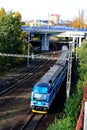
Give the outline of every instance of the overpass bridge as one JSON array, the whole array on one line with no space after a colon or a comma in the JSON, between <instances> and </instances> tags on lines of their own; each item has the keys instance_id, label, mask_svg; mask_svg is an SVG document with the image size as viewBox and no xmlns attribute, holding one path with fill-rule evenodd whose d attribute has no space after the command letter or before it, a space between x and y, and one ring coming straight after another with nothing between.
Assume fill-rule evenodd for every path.
<instances>
[{"instance_id":1,"label":"overpass bridge","mask_svg":"<svg viewBox=\"0 0 87 130\"><path fill-rule=\"evenodd\" d=\"M79 29L75 28L66 26L49 26L51 25L45 26L24 26L26 25L22 26L23 31L29 32L28 31L32 33L58 33L68 31L74 31L83 32L87 33L87 29L83 28L85 29L77 28Z\"/></svg>"},{"instance_id":2,"label":"overpass bridge","mask_svg":"<svg viewBox=\"0 0 87 130\"><path fill-rule=\"evenodd\" d=\"M76 38L78 41L78 45L81 46L81 44L82 38L83 38L85 37L87 33L87 29L79 29L81 28L77 29L72 27L62 26L51 26L47 25L49 26L22 26L22 30L25 32L28 32L28 41L29 39L28 44L31 40L32 41L34 35L37 34L41 35L41 50L43 51L47 51L49 50L49 46L50 36L54 35L54 34L58 37L65 37L72 38L73 44L73 50L74 52L75 42Z\"/></svg>"}]
</instances>

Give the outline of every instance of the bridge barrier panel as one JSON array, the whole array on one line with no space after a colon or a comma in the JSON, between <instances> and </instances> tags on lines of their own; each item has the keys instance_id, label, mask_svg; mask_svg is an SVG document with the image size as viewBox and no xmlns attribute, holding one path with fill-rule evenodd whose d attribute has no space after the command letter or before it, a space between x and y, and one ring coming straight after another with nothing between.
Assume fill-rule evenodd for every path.
<instances>
[{"instance_id":1,"label":"bridge barrier panel","mask_svg":"<svg viewBox=\"0 0 87 130\"><path fill-rule=\"evenodd\" d=\"M84 115L84 126L83 130L87 130L87 101L85 102Z\"/></svg>"}]
</instances>

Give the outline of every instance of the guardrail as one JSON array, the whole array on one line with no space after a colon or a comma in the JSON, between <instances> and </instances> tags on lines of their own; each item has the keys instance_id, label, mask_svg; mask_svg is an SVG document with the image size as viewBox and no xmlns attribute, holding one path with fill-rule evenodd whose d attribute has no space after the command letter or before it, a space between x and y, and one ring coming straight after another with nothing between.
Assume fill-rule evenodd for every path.
<instances>
[{"instance_id":1,"label":"guardrail","mask_svg":"<svg viewBox=\"0 0 87 130\"><path fill-rule=\"evenodd\" d=\"M85 86L82 100L82 104L79 116L77 121L76 130L87 130L87 82L86 80L86 85Z\"/></svg>"},{"instance_id":2,"label":"guardrail","mask_svg":"<svg viewBox=\"0 0 87 130\"><path fill-rule=\"evenodd\" d=\"M23 29L21 30L28 32L50 32L48 33L55 32L59 32L72 31L83 32L87 32L87 29L85 28L81 28L83 29L79 28L78 29L76 28L64 26L28 26L24 25L20 27Z\"/></svg>"},{"instance_id":3,"label":"guardrail","mask_svg":"<svg viewBox=\"0 0 87 130\"><path fill-rule=\"evenodd\" d=\"M83 130L87 130L87 101L85 102L84 113L84 126Z\"/></svg>"}]
</instances>

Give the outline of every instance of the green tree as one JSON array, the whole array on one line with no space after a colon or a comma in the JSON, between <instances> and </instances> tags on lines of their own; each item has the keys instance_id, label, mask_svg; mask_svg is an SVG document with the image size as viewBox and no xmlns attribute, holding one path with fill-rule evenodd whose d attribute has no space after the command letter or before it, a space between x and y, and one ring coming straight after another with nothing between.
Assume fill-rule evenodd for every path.
<instances>
[{"instance_id":1,"label":"green tree","mask_svg":"<svg viewBox=\"0 0 87 130\"><path fill-rule=\"evenodd\" d=\"M20 36L22 32L21 25L22 21L21 23L21 16L19 13L18 15L14 12L11 11L9 12L5 15L2 15L0 18L0 52L4 53L21 54L22 52L22 40ZM0 56L2 63L1 61L2 65L5 64L5 65L9 63L7 62L11 63L15 63L17 61L13 58L3 57L3 60ZM12 60L13 59L15 60Z\"/></svg>"}]
</instances>

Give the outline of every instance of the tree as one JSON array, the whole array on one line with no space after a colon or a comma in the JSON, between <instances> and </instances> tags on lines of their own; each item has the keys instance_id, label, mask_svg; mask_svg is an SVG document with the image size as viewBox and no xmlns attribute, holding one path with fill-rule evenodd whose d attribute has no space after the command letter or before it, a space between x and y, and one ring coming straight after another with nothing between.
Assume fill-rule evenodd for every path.
<instances>
[{"instance_id":1,"label":"tree","mask_svg":"<svg viewBox=\"0 0 87 130\"><path fill-rule=\"evenodd\" d=\"M0 26L1 24L0 29L0 42L1 46L0 50L1 52L10 53L21 53L21 47L20 49L21 43L20 35L22 31L21 28L20 20L19 16L17 17L13 17L13 13L11 12L10 12L6 15L1 17L0 20Z\"/></svg>"},{"instance_id":2,"label":"tree","mask_svg":"<svg viewBox=\"0 0 87 130\"><path fill-rule=\"evenodd\" d=\"M17 54L21 54L22 52L22 40L20 36L22 32L21 25L22 21L21 23L21 15L18 13L16 13L11 11L5 14L6 15L1 15L0 20L0 52L5 53ZM9 64L13 64L17 62L18 60L14 58L6 57L1 58L0 56L0 61L3 61L1 62L0 63L0 64L5 65L9 63ZM6 11L1 11L4 12Z\"/></svg>"},{"instance_id":3,"label":"tree","mask_svg":"<svg viewBox=\"0 0 87 130\"><path fill-rule=\"evenodd\" d=\"M6 15L5 9L3 8L1 8L0 11L0 17L4 16L5 15Z\"/></svg>"},{"instance_id":4,"label":"tree","mask_svg":"<svg viewBox=\"0 0 87 130\"><path fill-rule=\"evenodd\" d=\"M84 10L80 11L79 11L78 15L79 13L78 17L75 17L72 22L72 27L79 28L84 28L84 23L85 25L84 18Z\"/></svg>"}]
</instances>

